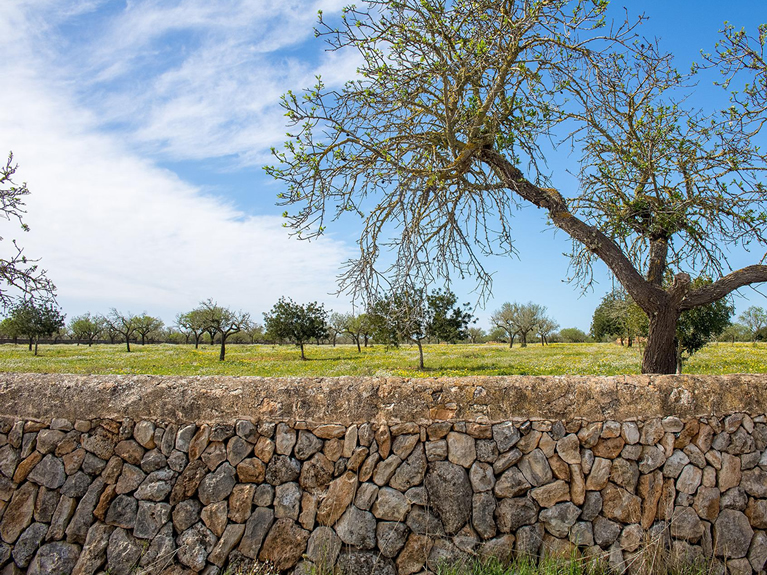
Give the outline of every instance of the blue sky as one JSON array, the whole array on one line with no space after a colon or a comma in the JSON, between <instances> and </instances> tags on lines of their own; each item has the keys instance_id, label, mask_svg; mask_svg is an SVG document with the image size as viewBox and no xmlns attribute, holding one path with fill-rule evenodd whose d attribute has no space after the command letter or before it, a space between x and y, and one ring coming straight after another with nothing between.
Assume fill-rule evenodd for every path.
<instances>
[{"instance_id":1,"label":"blue sky","mask_svg":"<svg viewBox=\"0 0 767 575\"><path fill-rule=\"evenodd\" d=\"M110 308L156 315L171 324L175 315L210 297L224 305L249 311L258 319L283 294L299 301L319 300L338 312L351 308L347 298L331 296L338 267L352 252L358 231L347 225L331 227L326 238L310 243L287 238L274 200L281 187L263 174L262 165L270 162L269 147L281 145L286 129L278 102L280 94L311 85L317 73L329 84L337 84L354 75L356 61L346 55L327 52L311 31L319 8L327 14L338 13L346 1L211 0L3 0L0 4L0 48L4 56L4 81L0 96L0 154L12 150L20 166L19 175L31 187L27 220L33 230L20 238L29 256L38 257L59 289L59 302L70 317L86 311L105 314ZM612 283L602 267L596 271L600 283L586 293L563 281L567 276L567 239L545 227L545 218L532 208L523 208L516 219L519 259L493 258L487 266L496 271L493 299L476 312L485 328L487 316L505 301L532 301L545 305L561 326L588 329L593 309ZM677 65L685 70L702 49L711 50L724 21L752 29L767 19L765 0L612 2L611 11L620 15L625 4L633 14L641 7L650 18L643 30L677 56ZM572 159L558 151L550 163L554 184L568 194L575 181L564 172ZM695 90L691 100L704 105L722 100L722 94L705 80ZM739 312L751 305L767 305L763 296L747 288L735 302ZM453 285L462 301L475 301L470 280ZM757 262L761 254L733 254L733 266ZM0 234L7 240L21 235L6 226Z\"/></svg>"}]
</instances>

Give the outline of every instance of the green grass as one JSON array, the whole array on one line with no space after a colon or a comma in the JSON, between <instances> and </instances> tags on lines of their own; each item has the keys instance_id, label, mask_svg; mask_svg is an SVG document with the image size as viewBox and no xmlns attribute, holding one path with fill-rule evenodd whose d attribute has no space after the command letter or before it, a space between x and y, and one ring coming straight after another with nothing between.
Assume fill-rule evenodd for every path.
<instances>
[{"instance_id":1,"label":"green grass","mask_svg":"<svg viewBox=\"0 0 767 575\"><path fill-rule=\"evenodd\" d=\"M311 377L351 375L419 377L489 375L614 375L639 373L640 353L638 348L628 348L613 344L553 344L548 346L530 345L526 348L492 344L425 345L425 371L418 371L418 352L416 346L404 346L397 349L378 345L363 349L360 354L352 345L324 346L306 346L308 361L301 361L298 349L294 346L246 345L229 345L225 362L218 362L219 346L201 345L199 351L190 345L131 345L132 351L127 353L124 345L96 345L91 347L69 344L40 346L37 358L24 345L0 344L0 372L30 372L96 374L220 375L307 376ZM685 373L708 374L743 373L767 373L767 344L723 344L710 344L685 364Z\"/></svg>"}]
</instances>

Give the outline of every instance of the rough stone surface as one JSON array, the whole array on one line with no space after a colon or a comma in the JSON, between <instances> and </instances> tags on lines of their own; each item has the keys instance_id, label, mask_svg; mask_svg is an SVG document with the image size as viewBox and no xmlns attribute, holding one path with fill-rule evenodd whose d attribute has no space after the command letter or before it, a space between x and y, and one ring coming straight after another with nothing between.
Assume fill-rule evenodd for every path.
<instances>
[{"instance_id":1,"label":"rough stone surface","mask_svg":"<svg viewBox=\"0 0 767 575\"><path fill-rule=\"evenodd\" d=\"M310 533L300 527L290 519L280 519L272 526L259 554L259 560L272 562L275 568L281 571L289 569L297 564L306 548Z\"/></svg>"},{"instance_id":2,"label":"rough stone surface","mask_svg":"<svg viewBox=\"0 0 767 575\"><path fill-rule=\"evenodd\" d=\"M732 559L736 559L745 557L748 551L753 535L753 531L746 516L741 512L729 509L722 511L714 524L713 532L714 542L714 551L717 556Z\"/></svg>"},{"instance_id":3,"label":"rough stone surface","mask_svg":"<svg viewBox=\"0 0 767 575\"><path fill-rule=\"evenodd\" d=\"M430 463L425 480L425 484L430 500L440 516L446 533L451 535L457 533L470 518L472 490L468 474L463 467L449 462L440 461Z\"/></svg>"}]
</instances>

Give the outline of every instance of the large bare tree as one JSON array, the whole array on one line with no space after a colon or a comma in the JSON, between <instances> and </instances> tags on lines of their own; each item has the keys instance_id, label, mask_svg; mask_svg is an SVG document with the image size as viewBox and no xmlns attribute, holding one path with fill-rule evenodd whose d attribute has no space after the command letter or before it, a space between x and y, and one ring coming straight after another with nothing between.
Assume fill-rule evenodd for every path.
<instances>
[{"instance_id":1,"label":"large bare tree","mask_svg":"<svg viewBox=\"0 0 767 575\"><path fill-rule=\"evenodd\" d=\"M321 82L303 94L288 93L282 102L294 128L270 173L288 185L282 201L295 209L285 213L291 227L304 238L323 233L328 221L357 213L363 220L359 256L348 263L340 282L356 296L376 291L381 276L396 285L454 275L474 275L481 286L489 286L491 277L482 264L484 253L513 253L511 217L518 204L531 204L545 211L552 224L573 238L573 278L588 285L594 260L603 261L649 318L650 330L642 367L643 373L672 373L676 370L674 332L681 312L716 301L741 286L767 280L767 266L759 264L732 271L727 264L728 249L743 244L765 246L766 196L758 177L765 164L748 131L726 114L707 115L685 108L683 97L689 83L653 43L638 41L635 23L606 24L606 2L555 0L368 0L358 8L347 8L338 26L321 21L319 32L335 49L356 52L361 59L358 76L340 89L329 89ZM562 194L543 173L542 140L564 133L581 157L580 190L574 194ZM689 273L711 275L713 283L693 288ZM379 258L386 248L395 256Z\"/></svg>"}]
</instances>

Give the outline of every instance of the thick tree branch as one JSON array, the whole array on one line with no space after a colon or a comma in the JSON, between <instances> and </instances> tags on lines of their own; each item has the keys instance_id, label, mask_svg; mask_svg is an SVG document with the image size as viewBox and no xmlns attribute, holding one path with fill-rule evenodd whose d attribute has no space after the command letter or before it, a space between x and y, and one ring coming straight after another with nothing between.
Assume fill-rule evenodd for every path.
<instances>
[{"instance_id":1,"label":"thick tree branch","mask_svg":"<svg viewBox=\"0 0 767 575\"><path fill-rule=\"evenodd\" d=\"M490 165L515 193L540 208L547 210L553 223L604 261L631 296L643 309L651 311L657 309L658 305L667 298L666 292L659 287L651 284L641 276L629 259L613 241L598 229L584 222L570 212L564 199L556 190L541 188L528 181L519 170L502 155L492 150L482 150L479 156L481 160Z\"/></svg>"},{"instance_id":2,"label":"thick tree branch","mask_svg":"<svg viewBox=\"0 0 767 575\"><path fill-rule=\"evenodd\" d=\"M688 293L681 303L681 311L692 309L696 307L712 303L726 296L738 288L754 283L767 282L767 265L752 265L733 272L710 284L692 291Z\"/></svg>"}]
</instances>

